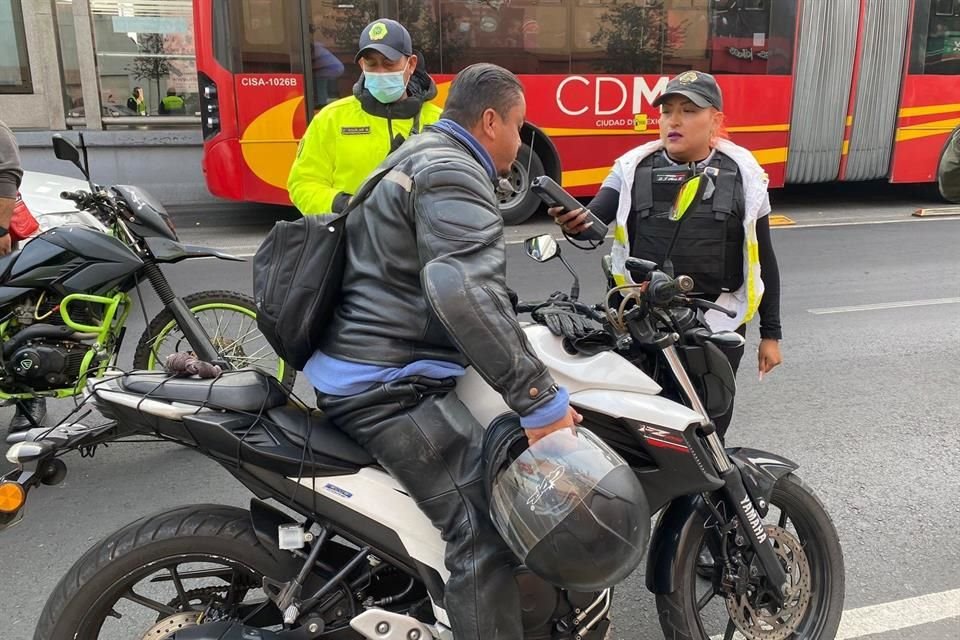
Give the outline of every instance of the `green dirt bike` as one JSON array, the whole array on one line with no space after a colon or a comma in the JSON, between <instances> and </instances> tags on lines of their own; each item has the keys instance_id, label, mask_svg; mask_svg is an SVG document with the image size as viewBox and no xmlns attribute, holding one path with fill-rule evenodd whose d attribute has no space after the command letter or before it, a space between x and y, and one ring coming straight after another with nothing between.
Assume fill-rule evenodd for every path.
<instances>
[{"instance_id":1,"label":"green dirt bike","mask_svg":"<svg viewBox=\"0 0 960 640\"><path fill-rule=\"evenodd\" d=\"M146 279L164 306L140 337L132 364L135 369L161 368L167 354L189 350L203 360L220 363L224 368L258 368L291 385L296 372L279 359L257 328L254 299L242 293L218 290L193 293L181 299L174 293L159 265L204 257L242 261L212 248L181 244L167 211L143 190L132 186L98 187L90 181L85 146L82 152L65 138L54 136L55 156L75 163L90 183L90 191L64 192L59 195L96 217L103 228L77 225L53 228L38 235L18 251L0 259L0 338L3 344L0 365L0 401L15 402L37 398L74 396L83 391L87 378L99 376L118 356L136 289L145 320L146 316L139 285Z\"/></svg>"}]
</instances>

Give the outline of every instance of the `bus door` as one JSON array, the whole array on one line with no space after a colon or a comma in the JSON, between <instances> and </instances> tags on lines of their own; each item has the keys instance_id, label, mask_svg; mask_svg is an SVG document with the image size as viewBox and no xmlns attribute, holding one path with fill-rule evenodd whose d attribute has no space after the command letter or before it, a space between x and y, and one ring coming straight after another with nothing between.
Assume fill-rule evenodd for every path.
<instances>
[{"instance_id":1,"label":"bus door","mask_svg":"<svg viewBox=\"0 0 960 640\"><path fill-rule=\"evenodd\" d=\"M937 176L937 169L951 133L960 125L960 0L914 0L909 55L899 106L891 181L909 183L934 181Z\"/></svg>"},{"instance_id":2,"label":"bus door","mask_svg":"<svg viewBox=\"0 0 960 640\"><path fill-rule=\"evenodd\" d=\"M802 5L794 78L794 87L786 181L790 183L809 183L834 181L839 176L854 68L861 4L860 0L805 0Z\"/></svg>"},{"instance_id":3,"label":"bus door","mask_svg":"<svg viewBox=\"0 0 960 640\"><path fill-rule=\"evenodd\" d=\"M894 145L894 138L910 15L908 2L862 2L854 81L847 116L840 174L840 180L859 181L886 178L890 175L891 158Z\"/></svg>"}]
</instances>

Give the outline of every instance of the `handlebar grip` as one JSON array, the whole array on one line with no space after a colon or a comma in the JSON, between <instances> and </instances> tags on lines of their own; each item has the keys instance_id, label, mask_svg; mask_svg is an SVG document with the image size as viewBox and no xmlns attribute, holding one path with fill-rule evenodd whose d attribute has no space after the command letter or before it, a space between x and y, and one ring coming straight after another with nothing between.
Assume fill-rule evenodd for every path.
<instances>
[{"instance_id":1,"label":"handlebar grip","mask_svg":"<svg viewBox=\"0 0 960 640\"><path fill-rule=\"evenodd\" d=\"M625 265L626 269L632 273L641 274L641 279L645 279L649 274L657 269L658 265L654 262L632 257L626 258Z\"/></svg>"},{"instance_id":2,"label":"handlebar grip","mask_svg":"<svg viewBox=\"0 0 960 640\"><path fill-rule=\"evenodd\" d=\"M653 274L647 290L648 299L655 305L661 306L670 303L677 294L677 287L675 281L665 274L659 272Z\"/></svg>"},{"instance_id":3,"label":"handlebar grip","mask_svg":"<svg viewBox=\"0 0 960 640\"><path fill-rule=\"evenodd\" d=\"M63 199L68 200L82 206L87 200L87 194L80 192L76 192L62 191L59 196Z\"/></svg>"}]
</instances>

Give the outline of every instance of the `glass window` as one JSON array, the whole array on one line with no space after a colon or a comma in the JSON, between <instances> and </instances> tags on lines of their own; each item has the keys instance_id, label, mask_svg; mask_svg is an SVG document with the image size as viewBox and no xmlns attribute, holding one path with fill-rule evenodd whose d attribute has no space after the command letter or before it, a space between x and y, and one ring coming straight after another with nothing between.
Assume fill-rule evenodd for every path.
<instances>
[{"instance_id":1,"label":"glass window","mask_svg":"<svg viewBox=\"0 0 960 640\"><path fill-rule=\"evenodd\" d=\"M960 0L918 0L915 5L911 51L910 72L914 74L937 75L960 75Z\"/></svg>"},{"instance_id":2,"label":"glass window","mask_svg":"<svg viewBox=\"0 0 960 640\"><path fill-rule=\"evenodd\" d=\"M299 8L296 3L280 0L240 0L240 10L235 17L239 21L240 47L240 68L234 70L241 73L303 73L303 45L304 31L299 21Z\"/></svg>"},{"instance_id":3,"label":"glass window","mask_svg":"<svg viewBox=\"0 0 960 640\"><path fill-rule=\"evenodd\" d=\"M161 3L150 0L97 0L90 4L92 18L95 52L100 83L102 115L106 117L199 115L198 85L194 51L192 2L188 0L165 0ZM84 106L79 106L68 112L68 116L83 117Z\"/></svg>"},{"instance_id":4,"label":"glass window","mask_svg":"<svg viewBox=\"0 0 960 640\"><path fill-rule=\"evenodd\" d=\"M356 0L350 3L339 0L311 0L309 21L310 53L311 66L307 84L312 96L313 108L318 109L335 100L352 94L352 88L359 75L359 69L355 61L360 31L370 22L380 17L389 17L387 2L380 0ZM415 32L408 23L415 45L417 41ZM418 8L424 3L416 3Z\"/></svg>"},{"instance_id":5,"label":"glass window","mask_svg":"<svg viewBox=\"0 0 960 640\"><path fill-rule=\"evenodd\" d=\"M793 51L796 26L796 2L788 2L768 0L751 0L747 2L739 2L735 0L714 0L711 4L711 27L712 31L710 73L760 74L790 74L792 70Z\"/></svg>"},{"instance_id":6,"label":"glass window","mask_svg":"<svg viewBox=\"0 0 960 640\"><path fill-rule=\"evenodd\" d=\"M438 0L433 7L439 26L441 68L443 73L455 73L467 66L482 61L498 64L518 73L534 74L565 73L569 72L569 10L567 0L514 0L510 2L499 0Z\"/></svg>"},{"instance_id":7,"label":"glass window","mask_svg":"<svg viewBox=\"0 0 960 640\"><path fill-rule=\"evenodd\" d=\"M20 0L0 0L0 93L32 93L32 84L26 47L22 9Z\"/></svg>"},{"instance_id":8,"label":"glass window","mask_svg":"<svg viewBox=\"0 0 960 640\"><path fill-rule=\"evenodd\" d=\"M55 5L56 11L56 22L60 47L60 59L63 83L65 113L69 113L83 107L82 87L81 82L72 4L72 0L57 0Z\"/></svg>"}]
</instances>

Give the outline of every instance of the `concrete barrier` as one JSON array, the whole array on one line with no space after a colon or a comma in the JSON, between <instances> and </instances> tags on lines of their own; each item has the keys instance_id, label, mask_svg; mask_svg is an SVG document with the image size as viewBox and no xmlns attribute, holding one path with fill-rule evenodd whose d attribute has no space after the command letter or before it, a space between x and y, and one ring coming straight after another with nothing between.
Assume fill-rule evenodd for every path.
<instances>
[{"instance_id":1,"label":"concrete barrier","mask_svg":"<svg viewBox=\"0 0 960 640\"><path fill-rule=\"evenodd\" d=\"M206 187L201 167L202 139L199 129L126 129L122 130L84 130L93 180L99 184L133 184L145 188L165 205L184 206L207 205L222 206L229 203L210 194ZM53 154L51 138L55 131L15 131L19 145L24 169L80 178L79 172L71 164L57 159ZM76 130L59 132L76 144L78 139Z\"/></svg>"}]
</instances>

